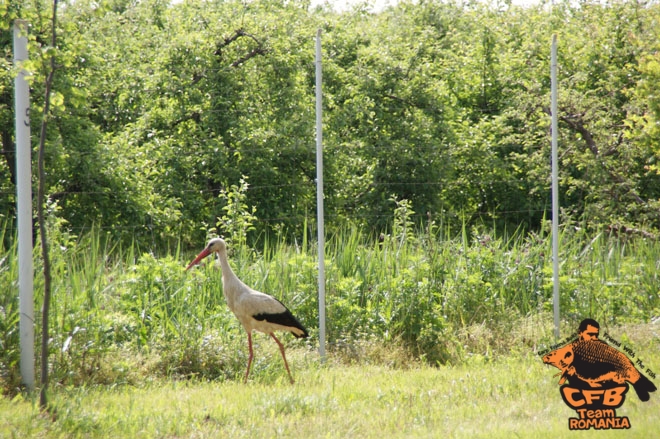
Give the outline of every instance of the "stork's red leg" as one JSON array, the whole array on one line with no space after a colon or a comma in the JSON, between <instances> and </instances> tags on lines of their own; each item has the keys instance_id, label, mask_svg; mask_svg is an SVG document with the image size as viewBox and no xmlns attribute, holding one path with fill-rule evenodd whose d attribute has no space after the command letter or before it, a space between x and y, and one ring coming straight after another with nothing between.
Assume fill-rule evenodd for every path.
<instances>
[{"instance_id":1,"label":"stork's red leg","mask_svg":"<svg viewBox=\"0 0 660 439\"><path fill-rule=\"evenodd\" d=\"M294 380L291 374L285 355L284 347L282 344L274 334L275 333L270 333L270 335L275 341L278 344L284 363L292 384L294 383Z\"/></svg>"},{"instance_id":2,"label":"stork's red leg","mask_svg":"<svg viewBox=\"0 0 660 439\"><path fill-rule=\"evenodd\" d=\"M244 382L247 382L252 360L253 360L253 350L251 332L247 332L248 337L248 341L249 353L247 368L244 380Z\"/></svg>"}]
</instances>

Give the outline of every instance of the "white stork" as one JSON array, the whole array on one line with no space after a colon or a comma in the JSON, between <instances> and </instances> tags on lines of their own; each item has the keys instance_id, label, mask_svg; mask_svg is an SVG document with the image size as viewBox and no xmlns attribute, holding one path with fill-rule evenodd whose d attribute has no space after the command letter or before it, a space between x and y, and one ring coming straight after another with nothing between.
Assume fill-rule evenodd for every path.
<instances>
[{"instance_id":1,"label":"white stork","mask_svg":"<svg viewBox=\"0 0 660 439\"><path fill-rule=\"evenodd\" d=\"M186 270L197 264L203 259L212 253L216 253L221 265L222 273L223 292L229 308L236 316L247 332L249 352L247 368L244 381L247 382L253 356L252 331L256 330L270 335L278 345L291 382L294 383L285 355L284 347L275 335L274 331L289 331L297 338L308 338L308 332L286 307L276 298L250 288L239 279L232 270L227 259L227 249L225 241L220 238L214 238L209 241L207 245L187 267Z\"/></svg>"}]
</instances>

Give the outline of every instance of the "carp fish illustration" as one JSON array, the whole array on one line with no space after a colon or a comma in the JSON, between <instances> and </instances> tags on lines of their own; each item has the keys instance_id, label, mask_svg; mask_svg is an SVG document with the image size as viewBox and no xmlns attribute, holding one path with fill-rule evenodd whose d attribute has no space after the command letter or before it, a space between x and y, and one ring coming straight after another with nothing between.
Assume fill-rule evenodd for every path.
<instances>
[{"instance_id":1,"label":"carp fish illustration","mask_svg":"<svg viewBox=\"0 0 660 439\"><path fill-rule=\"evenodd\" d=\"M645 376L639 372L626 355L601 340L579 340L568 344L549 353L543 357L543 363L557 367L560 371L561 377L559 384L564 384L567 379L571 377L571 384L575 384L573 379L582 381L593 388L598 388L607 383L612 383L622 384L627 381L632 385L641 401L648 401L650 397L649 393L657 390L656 386Z\"/></svg>"}]
</instances>

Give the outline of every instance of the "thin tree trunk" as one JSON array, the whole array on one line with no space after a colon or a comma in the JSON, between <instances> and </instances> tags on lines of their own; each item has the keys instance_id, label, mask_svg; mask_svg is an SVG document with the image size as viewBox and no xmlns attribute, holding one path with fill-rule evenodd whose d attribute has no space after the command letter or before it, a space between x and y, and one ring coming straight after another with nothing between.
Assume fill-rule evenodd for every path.
<instances>
[{"instance_id":1,"label":"thin tree trunk","mask_svg":"<svg viewBox=\"0 0 660 439\"><path fill-rule=\"evenodd\" d=\"M45 193L45 147L47 123L49 115L50 95L55 68L55 57L51 54L50 67L46 80L45 100L41 127L38 160L38 184L37 211L41 242L44 276L44 295L42 313L41 367L41 378L40 407L45 410L47 406L48 368L49 324L49 314L51 294L51 277L49 253L46 231L46 220L44 215ZM57 0L53 0L52 37L51 44L52 48L56 48L56 22Z\"/></svg>"}]
</instances>

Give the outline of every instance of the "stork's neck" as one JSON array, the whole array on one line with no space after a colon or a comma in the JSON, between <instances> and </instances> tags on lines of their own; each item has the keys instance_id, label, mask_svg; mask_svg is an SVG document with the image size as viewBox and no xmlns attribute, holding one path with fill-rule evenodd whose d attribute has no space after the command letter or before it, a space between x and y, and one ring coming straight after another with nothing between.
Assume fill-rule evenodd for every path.
<instances>
[{"instance_id":1,"label":"stork's neck","mask_svg":"<svg viewBox=\"0 0 660 439\"><path fill-rule=\"evenodd\" d=\"M237 278L230 265L229 265L226 251L218 251L217 254L218 259L221 265L223 281L226 277L227 281L231 278Z\"/></svg>"},{"instance_id":2,"label":"stork's neck","mask_svg":"<svg viewBox=\"0 0 660 439\"><path fill-rule=\"evenodd\" d=\"M244 290L242 282L233 271L228 261L227 255L226 251L219 251L217 254L221 265L223 285L223 291L228 301L232 301Z\"/></svg>"}]
</instances>

